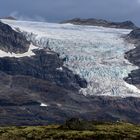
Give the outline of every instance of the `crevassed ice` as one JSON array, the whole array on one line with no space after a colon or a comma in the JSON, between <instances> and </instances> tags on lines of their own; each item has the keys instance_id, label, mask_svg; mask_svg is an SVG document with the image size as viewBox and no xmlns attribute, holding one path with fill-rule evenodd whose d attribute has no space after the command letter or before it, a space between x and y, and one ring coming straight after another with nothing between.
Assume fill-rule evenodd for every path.
<instances>
[{"instance_id":1,"label":"crevassed ice","mask_svg":"<svg viewBox=\"0 0 140 140\"><path fill-rule=\"evenodd\" d=\"M69 67L75 73L86 79L88 82L88 87L79 91L85 95L89 94L90 95L118 96L125 97L129 96L140 97L140 91L135 87L124 82L123 78L126 77L131 70L137 69L137 67L133 65L124 59L124 53L134 48L134 45L124 42L121 36L129 33L131 30L118 29L114 29L101 27L89 26L83 26L68 24L58 24L37 22L15 21L11 21L5 20L4 22L8 23L13 27L18 27L22 31L28 32L26 35L28 38L38 45L42 47L48 46L50 48L54 51L59 53L61 58L66 58L65 66Z\"/></svg>"}]
</instances>

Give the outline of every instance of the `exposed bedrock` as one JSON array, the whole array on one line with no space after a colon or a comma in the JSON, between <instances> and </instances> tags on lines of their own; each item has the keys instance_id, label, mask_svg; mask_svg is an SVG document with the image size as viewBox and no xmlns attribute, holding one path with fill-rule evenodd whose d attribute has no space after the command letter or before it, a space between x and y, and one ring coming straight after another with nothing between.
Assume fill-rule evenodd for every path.
<instances>
[{"instance_id":1,"label":"exposed bedrock","mask_svg":"<svg viewBox=\"0 0 140 140\"><path fill-rule=\"evenodd\" d=\"M10 26L5 24L1 22L0 23L0 49L6 52L10 52L13 53L11 52L18 53L23 53L27 51L28 51L30 43L31 42L27 41L25 37L21 34L13 30Z\"/></svg>"},{"instance_id":2,"label":"exposed bedrock","mask_svg":"<svg viewBox=\"0 0 140 140\"><path fill-rule=\"evenodd\" d=\"M89 96L85 96L75 91L71 91L57 85L51 82L44 80L27 76L18 75L14 76L8 75L0 71L0 83L1 87L0 90L0 125L46 125L52 123L61 123L70 118L75 117L81 118L87 120L110 121L124 121L136 123L140 123L140 98L115 98L107 97ZM46 106L42 107L39 105L42 103L46 104Z\"/></svg>"},{"instance_id":3,"label":"exposed bedrock","mask_svg":"<svg viewBox=\"0 0 140 140\"><path fill-rule=\"evenodd\" d=\"M79 90L81 87L84 88L88 85L87 84L85 80L80 78L78 75L74 75L72 71L65 67L63 67L63 62L56 53L43 49L41 50L36 50L34 51L36 55L31 57L15 58L11 58L7 57L3 58L0 58L0 70L8 74L13 75L23 75L30 76L41 79L49 81L56 84L57 85L68 89Z\"/></svg>"},{"instance_id":4,"label":"exposed bedrock","mask_svg":"<svg viewBox=\"0 0 140 140\"><path fill-rule=\"evenodd\" d=\"M136 28L138 29L135 29L132 31L130 33L127 37L128 38L132 39L130 40L134 39L136 41L140 41L140 28Z\"/></svg>"},{"instance_id":5,"label":"exposed bedrock","mask_svg":"<svg viewBox=\"0 0 140 140\"><path fill-rule=\"evenodd\" d=\"M126 40L131 43L135 44L136 48L133 49L128 52L126 52L125 57L127 59L132 63L137 66L140 67L140 29L135 29L126 36ZM125 79L128 83L133 84L140 88L140 69L138 68L137 70L133 70Z\"/></svg>"}]
</instances>

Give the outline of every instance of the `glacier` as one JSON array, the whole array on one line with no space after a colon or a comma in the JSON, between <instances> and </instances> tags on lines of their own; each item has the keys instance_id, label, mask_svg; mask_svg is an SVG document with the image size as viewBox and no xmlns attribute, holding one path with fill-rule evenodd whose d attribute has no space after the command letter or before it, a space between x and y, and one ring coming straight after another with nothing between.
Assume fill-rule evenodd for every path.
<instances>
[{"instance_id":1,"label":"glacier","mask_svg":"<svg viewBox=\"0 0 140 140\"><path fill-rule=\"evenodd\" d=\"M129 76L128 75L131 71L138 68L129 62L124 58L124 53L130 50L135 48L135 46L124 41L122 37L130 32L132 30L100 27L94 26L86 26L67 24L47 23L43 22L23 21L2 20L3 22L8 24L15 30L23 32L27 38L31 41L37 46L41 48L47 47L53 51L58 52L61 58L65 59L64 66L65 66L72 70L75 74L79 74L81 77L86 79L88 83L88 87L79 91L80 94L89 95L103 96L126 97L140 97L140 90L135 87L135 86L127 84L122 78ZM61 68L56 68L59 70L64 70Z\"/></svg>"}]
</instances>

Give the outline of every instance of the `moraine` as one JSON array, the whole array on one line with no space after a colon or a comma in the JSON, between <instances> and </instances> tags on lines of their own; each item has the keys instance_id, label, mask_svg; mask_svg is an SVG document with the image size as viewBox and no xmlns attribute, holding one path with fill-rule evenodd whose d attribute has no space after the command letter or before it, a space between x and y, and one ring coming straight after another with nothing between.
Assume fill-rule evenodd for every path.
<instances>
[{"instance_id":1,"label":"moraine","mask_svg":"<svg viewBox=\"0 0 140 140\"><path fill-rule=\"evenodd\" d=\"M85 95L97 95L110 96L114 96L129 97L127 96L140 97L140 91L135 87L126 83L123 78L128 76L128 75L132 70L137 69L137 67L128 62L124 57L124 53L134 48L134 45L126 43L122 38L122 36L127 34L132 30L120 29L106 28L102 27L90 26L86 26L67 24L44 23L42 22L16 21L4 20L2 21L8 24L14 28L18 28L24 33L25 33L29 40L32 40L33 43L41 47L48 47L52 50L60 54L60 58L65 58L65 65L75 73L80 75L81 77L86 79L88 83L88 87L85 89L81 89L79 92Z\"/></svg>"}]
</instances>

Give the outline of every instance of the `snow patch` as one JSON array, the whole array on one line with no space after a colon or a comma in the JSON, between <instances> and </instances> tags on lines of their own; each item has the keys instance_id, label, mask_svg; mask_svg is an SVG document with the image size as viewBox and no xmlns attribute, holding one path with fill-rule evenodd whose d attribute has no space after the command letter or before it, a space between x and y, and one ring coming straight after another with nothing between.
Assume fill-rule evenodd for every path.
<instances>
[{"instance_id":1,"label":"snow patch","mask_svg":"<svg viewBox=\"0 0 140 140\"><path fill-rule=\"evenodd\" d=\"M58 107L62 107L62 104L58 103L57 104Z\"/></svg>"},{"instance_id":2,"label":"snow patch","mask_svg":"<svg viewBox=\"0 0 140 140\"><path fill-rule=\"evenodd\" d=\"M40 106L43 107L48 107L49 105L43 103L42 102Z\"/></svg>"},{"instance_id":3,"label":"snow patch","mask_svg":"<svg viewBox=\"0 0 140 140\"><path fill-rule=\"evenodd\" d=\"M125 82L126 87L128 87L131 91L136 93L140 93L140 89L139 89L135 86L127 83Z\"/></svg>"},{"instance_id":4,"label":"snow patch","mask_svg":"<svg viewBox=\"0 0 140 140\"><path fill-rule=\"evenodd\" d=\"M61 71L63 71L63 68L61 67L57 68L56 69L56 70Z\"/></svg>"}]
</instances>

